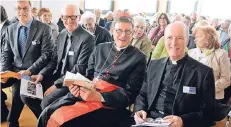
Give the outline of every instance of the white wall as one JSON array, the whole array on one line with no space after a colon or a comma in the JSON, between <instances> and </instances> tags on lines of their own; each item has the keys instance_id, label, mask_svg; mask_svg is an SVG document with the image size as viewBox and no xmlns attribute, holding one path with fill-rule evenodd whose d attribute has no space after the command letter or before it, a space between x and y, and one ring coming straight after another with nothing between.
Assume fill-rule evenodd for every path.
<instances>
[{"instance_id":1,"label":"white wall","mask_svg":"<svg viewBox=\"0 0 231 127\"><path fill-rule=\"evenodd\" d=\"M67 4L72 3L70 4L74 4L78 6L80 5L80 1L82 0L42 0L42 2L38 0L31 0L32 7L35 7L39 9L39 8L44 7L49 8L51 10L53 17L52 21L55 23L57 22L59 17L60 17L61 13L61 8L62 8ZM14 17L16 16L15 5L16 0L0 0L0 4L5 8L7 13L10 20Z\"/></svg>"},{"instance_id":2,"label":"white wall","mask_svg":"<svg viewBox=\"0 0 231 127\"><path fill-rule=\"evenodd\" d=\"M0 4L5 8L9 19L12 19L15 15L16 17L15 5L15 1L11 0L1 0L1 3Z\"/></svg>"}]
</instances>

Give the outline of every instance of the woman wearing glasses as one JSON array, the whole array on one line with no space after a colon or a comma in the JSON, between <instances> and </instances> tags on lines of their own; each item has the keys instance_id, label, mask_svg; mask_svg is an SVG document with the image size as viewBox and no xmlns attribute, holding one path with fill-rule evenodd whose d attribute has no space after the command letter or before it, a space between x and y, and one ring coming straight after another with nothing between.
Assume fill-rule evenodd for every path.
<instances>
[{"instance_id":1,"label":"woman wearing glasses","mask_svg":"<svg viewBox=\"0 0 231 127\"><path fill-rule=\"evenodd\" d=\"M166 27L170 22L170 21L166 13L162 13L158 16L157 23L158 21L158 26L155 28L154 29L152 33L152 29L149 34L150 35L148 35L152 42L152 49L154 49L154 48L157 44L157 43L162 36L164 36L164 31Z\"/></svg>"},{"instance_id":2,"label":"woman wearing glasses","mask_svg":"<svg viewBox=\"0 0 231 127\"><path fill-rule=\"evenodd\" d=\"M131 46L132 45L137 48L141 50L141 51L146 55L147 61L150 55L151 49L152 44L150 40L145 33L146 25L145 18L141 16L135 16L134 18L133 16L134 23L134 27L133 34L131 42Z\"/></svg>"}]
</instances>

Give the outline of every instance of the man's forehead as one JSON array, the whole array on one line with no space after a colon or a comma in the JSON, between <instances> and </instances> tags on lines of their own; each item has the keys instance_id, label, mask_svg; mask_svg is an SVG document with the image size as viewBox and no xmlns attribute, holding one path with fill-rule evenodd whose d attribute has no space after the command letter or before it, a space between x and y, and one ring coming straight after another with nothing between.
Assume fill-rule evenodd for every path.
<instances>
[{"instance_id":1,"label":"man's forehead","mask_svg":"<svg viewBox=\"0 0 231 127\"><path fill-rule=\"evenodd\" d=\"M70 8L72 7L68 8L65 8L62 13L64 15L77 15L77 12L75 8Z\"/></svg>"},{"instance_id":2,"label":"man's forehead","mask_svg":"<svg viewBox=\"0 0 231 127\"><path fill-rule=\"evenodd\" d=\"M127 22L120 22L115 24L115 28L120 29L131 29L132 28L132 24Z\"/></svg>"},{"instance_id":3,"label":"man's forehead","mask_svg":"<svg viewBox=\"0 0 231 127\"><path fill-rule=\"evenodd\" d=\"M170 29L172 28L168 29L169 30L165 31L165 35L168 36L177 36L175 37L179 36L177 37L181 36L184 36L185 34L184 33L184 29Z\"/></svg>"}]
</instances>

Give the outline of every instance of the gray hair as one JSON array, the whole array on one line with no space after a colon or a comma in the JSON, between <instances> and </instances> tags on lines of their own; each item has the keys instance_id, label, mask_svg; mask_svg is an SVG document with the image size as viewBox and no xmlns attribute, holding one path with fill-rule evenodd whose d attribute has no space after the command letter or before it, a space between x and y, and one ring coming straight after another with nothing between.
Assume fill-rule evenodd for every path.
<instances>
[{"instance_id":1,"label":"gray hair","mask_svg":"<svg viewBox=\"0 0 231 127\"><path fill-rule=\"evenodd\" d=\"M81 17L81 23L82 23L86 20L91 19L95 22L96 22L96 18L95 14L89 11L86 11L86 13L85 11Z\"/></svg>"},{"instance_id":2,"label":"gray hair","mask_svg":"<svg viewBox=\"0 0 231 127\"><path fill-rule=\"evenodd\" d=\"M142 25L146 26L145 18L139 15L133 17L134 24L137 22L142 24Z\"/></svg>"},{"instance_id":3,"label":"gray hair","mask_svg":"<svg viewBox=\"0 0 231 127\"><path fill-rule=\"evenodd\" d=\"M65 9L70 8L75 10L77 15L80 15L79 7L78 7L74 4L68 4L63 8L62 7L61 11L63 15L65 11Z\"/></svg>"},{"instance_id":4,"label":"gray hair","mask_svg":"<svg viewBox=\"0 0 231 127\"><path fill-rule=\"evenodd\" d=\"M112 11L108 11L106 14L106 17L110 16L108 15L113 15L113 12Z\"/></svg>"},{"instance_id":5,"label":"gray hair","mask_svg":"<svg viewBox=\"0 0 231 127\"><path fill-rule=\"evenodd\" d=\"M31 0L17 0L16 3L23 2L28 2L31 8L32 4L31 6Z\"/></svg>"},{"instance_id":6,"label":"gray hair","mask_svg":"<svg viewBox=\"0 0 231 127\"><path fill-rule=\"evenodd\" d=\"M134 22L132 18L124 16L123 16L121 17L120 17L116 20L114 20L114 26L118 23L122 22L123 23L130 23L132 26L132 30L134 27Z\"/></svg>"}]
</instances>

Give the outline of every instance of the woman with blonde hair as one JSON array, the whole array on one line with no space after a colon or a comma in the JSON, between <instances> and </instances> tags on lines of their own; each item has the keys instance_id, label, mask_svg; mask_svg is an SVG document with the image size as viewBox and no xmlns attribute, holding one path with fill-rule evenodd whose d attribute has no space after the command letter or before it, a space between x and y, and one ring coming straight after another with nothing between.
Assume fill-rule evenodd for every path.
<instances>
[{"instance_id":1,"label":"woman with blonde hair","mask_svg":"<svg viewBox=\"0 0 231 127\"><path fill-rule=\"evenodd\" d=\"M224 50L220 48L219 38L217 33L215 29L211 26L198 26L193 30L193 34L195 38L195 41L197 48L189 50L189 56L210 67L213 69L214 73L216 95L216 99L218 102L225 103L223 99L224 99L224 89L228 87L230 84L230 64L228 56L228 53Z\"/></svg>"}]
</instances>

